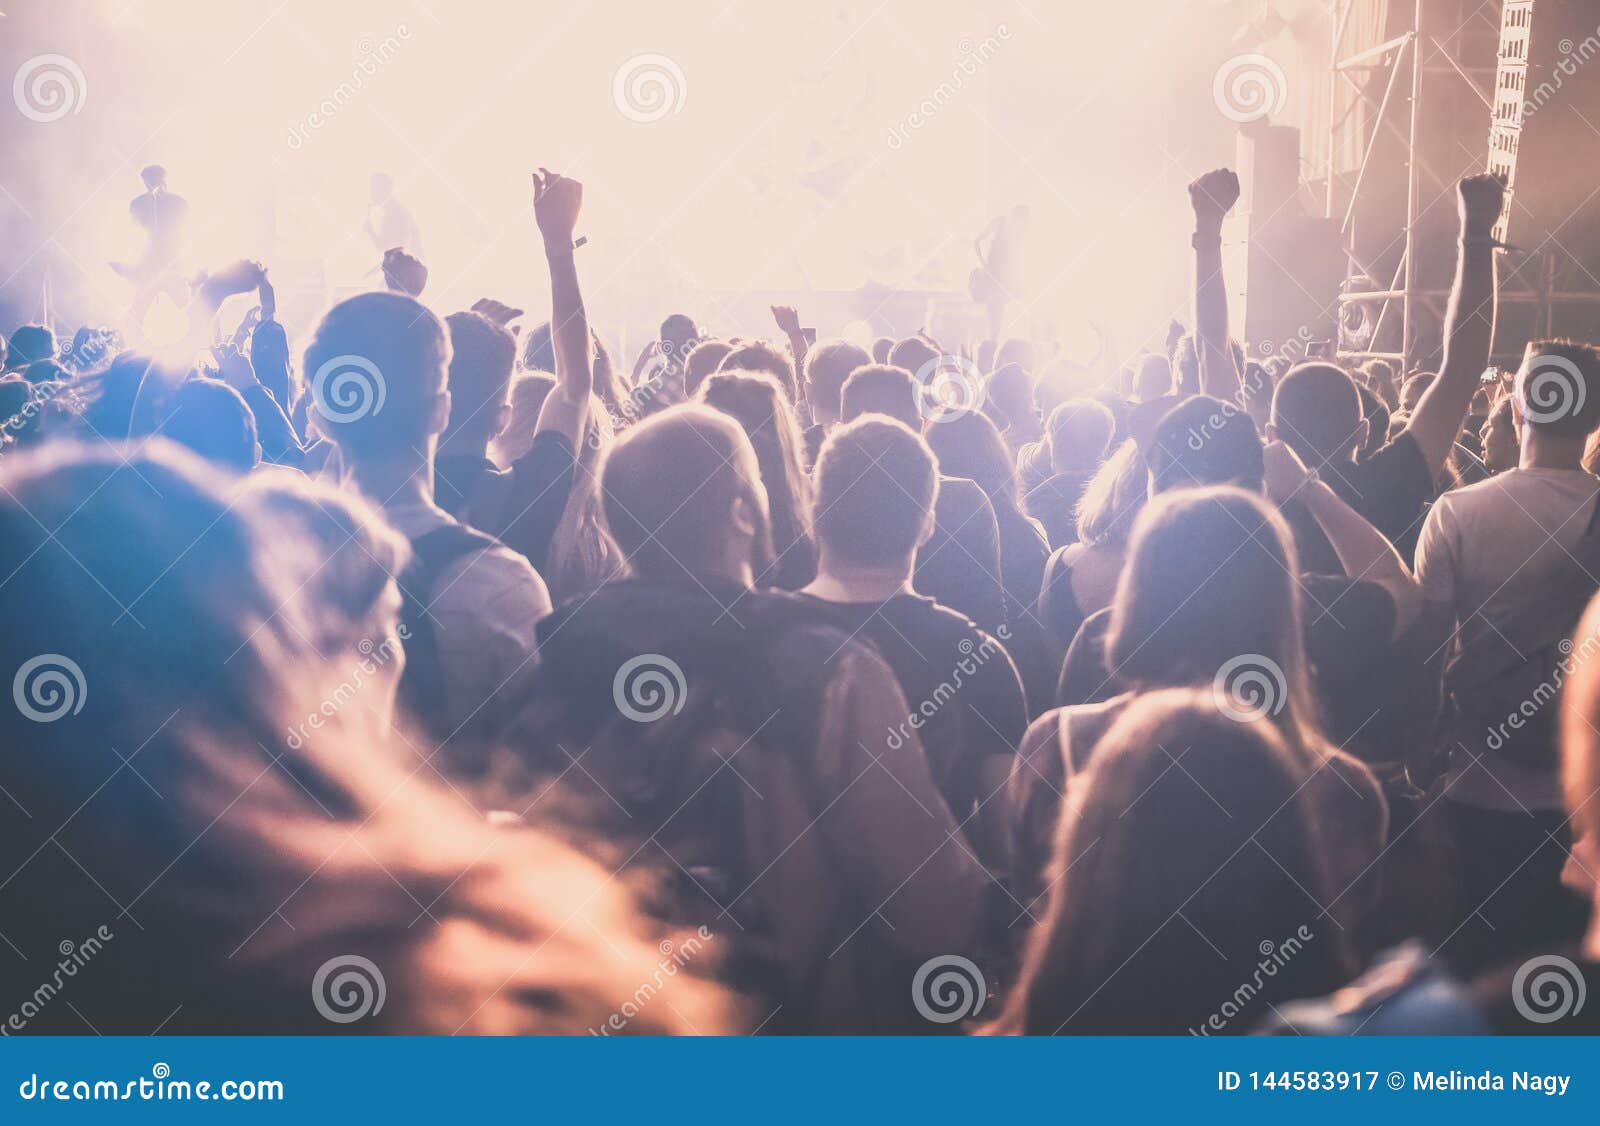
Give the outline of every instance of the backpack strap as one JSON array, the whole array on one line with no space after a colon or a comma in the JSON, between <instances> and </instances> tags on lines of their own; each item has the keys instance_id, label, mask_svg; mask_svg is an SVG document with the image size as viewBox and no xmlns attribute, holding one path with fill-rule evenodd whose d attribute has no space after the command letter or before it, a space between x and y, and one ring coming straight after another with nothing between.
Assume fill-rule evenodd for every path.
<instances>
[{"instance_id":1,"label":"backpack strap","mask_svg":"<svg viewBox=\"0 0 1600 1126\"><path fill-rule=\"evenodd\" d=\"M429 733L444 736L444 680L438 642L430 609L438 593L441 578L455 563L470 555L497 546L498 540L460 523L447 524L411 540L412 558L397 579L402 597L400 620L406 661L399 688L401 702Z\"/></svg>"}]
</instances>

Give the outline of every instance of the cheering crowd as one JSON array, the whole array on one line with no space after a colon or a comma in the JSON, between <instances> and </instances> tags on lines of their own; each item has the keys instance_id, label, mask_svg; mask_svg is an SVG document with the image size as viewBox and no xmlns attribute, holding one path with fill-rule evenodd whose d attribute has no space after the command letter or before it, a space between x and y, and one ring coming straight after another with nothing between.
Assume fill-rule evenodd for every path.
<instances>
[{"instance_id":1,"label":"cheering crowd","mask_svg":"<svg viewBox=\"0 0 1600 1126\"><path fill-rule=\"evenodd\" d=\"M1 342L0 665L14 697L0 712L0 1020L4 1033L1310 1033L1594 1031L1600 932L1600 605L1599 350L1570 340L1533 343L1515 374L1492 369L1500 181L1462 180L1457 269L1437 372L1269 355L1230 334L1220 232L1240 187L1226 170L1193 183L1194 322L1104 381L1082 379L1046 340L816 339L799 308L774 307L777 341L715 337L678 312L631 366L615 364L589 321L575 254L582 185L543 170L533 181L553 308L545 324L490 296L459 312L428 307L426 265L405 246L384 254L383 289L340 300L314 325L284 325L262 264L242 261L194 281L187 347L148 354L101 330L22 325Z\"/></svg>"}]
</instances>

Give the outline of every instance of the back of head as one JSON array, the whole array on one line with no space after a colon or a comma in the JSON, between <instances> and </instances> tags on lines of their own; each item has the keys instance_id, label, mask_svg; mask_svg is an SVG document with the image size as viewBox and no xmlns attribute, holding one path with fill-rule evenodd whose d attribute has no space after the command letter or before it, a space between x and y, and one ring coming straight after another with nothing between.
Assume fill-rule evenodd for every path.
<instances>
[{"instance_id":1,"label":"back of head","mask_svg":"<svg viewBox=\"0 0 1600 1126\"><path fill-rule=\"evenodd\" d=\"M1555 438L1582 439L1600 424L1600 348L1565 340L1531 343L1516 379L1517 407L1526 426L1534 435L1547 435Z\"/></svg>"},{"instance_id":2,"label":"back of head","mask_svg":"<svg viewBox=\"0 0 1600 1126\"><path fill-rule=\"evenodd\" d=\"M163 165L151 164L141 169L140 176L142 181L148 189L154 190L159 187L164 187L167 182L167 172Z\"/></svg>"},{"instance_id":3,"label":"back of head","mask_svg":"<svg viewBox=\"0 0 1600 1126\"><path fill-rule=\"evenodd\" d=\"M1316 465L1345 458L1363 439L1361 401L1354 382L1344 370L1325 361L1298 364L1279 380L1272 400L1272 421L1275 434L1309 464Z\"/></svg>"},{"instance_id":4,"label":"back of head","mask_svg":"<svg viewBox=\"0 0 1600 1126\"><path fill-rule=\"evenodd\" d=\"M736 533L731 512L744 501L755 524L749 533L758 539L768 536L766 498L754 449L740 425L721 411L700 404L685 404L665 410L629 428L607 453L600 474L607 528L636 573L647 577L672 579L698 575L724 556L731 536Z\"/></svg>"},{"instance_id":5,"label":"back of head","mask_svg":"<svg viewBox=\"0 0 1600 1126\"><path fill-rule=\"evenodd\" d=\"M826 560L861 566L888 566L901 563L914 554L927 533L938 488L938 466L926 442L903 423L884 416L868 414L835 429L821 447L815 473L814 529Z\"/></svg>"},{"instance_id":6,"label":"back of head","mask_svg":"<svg viewBox=\"0 0 1600 1126\"><path fill-rule=\"evenodd\" d=\"M239 392L219 380L196 378L185 382L174 396L170 412L159 426L159 432L215 465L236 473L249 472L260 460L260 451L255 416Z\"/></svg>"},{"instance_id":7,"label":"back of head","mask_svg":"<svg viewBox=\"0 0 1600 1126\"><path fill-rule=\"evenodd\" d=\"M973 479L996 506L1017 507L1017 484L1014 460L997 426L987 415L974 411L955 414L926 429L927 442L937 458L939 471L946 476L963 477Z\"/></svg>"},{"instance_id":8,"label":"back of head","mask_svg":"<svg viewBox=\"0 0 1600 1126\"><path fill-rule=\"evenodd\" d=\"M1263 443L1251 417L1236 408L1210 396L1191 396L1162 416L1144 452L1154 492L1215 485L1234 485L1257 493L1262 489L1264 480Z\"/></svg>"},{"instance_id":9,"label":"back of head","mask_svg":"<svg viewBox=\"0 0 1600 1126\"><path fill-rule=\"evenodd\" d=\"M814 412L819 421L831 421L839 418L842 390L845 382L854 371L874 362L866 350L855 344L841 339L825 341L809 351L806 363L807 378Z\"/></svg>"},{"instance_id":10,"label":"back of head","mask_svg":"<svg viewBox=\"0 0 1600 1126\"><path fill-rule=\"evenodd\" d=\"M1094 399L1076 398L1061 404L1050 413L1046 428L1049 441L1052 471L1059 474L1093 472L1106 457L1115 428L1115 418L1108 407Z\"/></svg>"},{"instance_id":11,"label":"back of head","mask_svg":"<svg viewBox=\"0 0 1600 1126\"><path fill-rule=\"evenodd\" d=\"M733 350L733 346L721 340L705 340L694 346L685 359L685 390L687 395L693 396L707 377L717 370L722 362Z\"/></svg>"},{"instance_id":12,"label":"back of head","mask_svg":"<svg viewBox=\"0 0 1600 1126\"><path fill-rule=\"evenodd\" d=\"M1036 369L1036 351L1031 341L1018 337L1010 337L1001 342L995 351L994 366L998 369L1014 363L1030 373Z\"/></svg>"},{"instance_id":13,"label":"back of head","mask_svg":"<svg viewBox=\"0 0 1600 1126\"><path fill-rule=\"evenodd\" d=\"M841 393L840 421L848 422L866 413L884 414L899 421L912 430L920 430L922 422L918 406L918 389L910 371L895 365L874 364L857 369L847 378Z\"/></svg>"},{"instance_id":14,"label":"back of head","mask_svg":"<svg viewBox=\"0 0 1600 1126\"><path fill-rule=\"evenodd\" d=\"M1148 694L1131 705L1099 742L1090 771L1073 789L1061 822L1054 865L1061 879L1049 913L1034 934L1009 1024L1031 1035L1064 1032L1176 1034L1201 1028L1244 1035L1270 1015L1273 1003L1325 993L1341 986L1353 970L1345 940L1321 906L1332 896L1305 770L1268 720L1235 718L1219 708L1209 692L1168 691Z\"/></svg>"},{"instance_id":15,"label":"back of head","mask_svg":"<svg viewBox=\"0 0 1600 1126\"><path fill-rule=\"evenodd\" d=\"M1088 546L1105 546L1126 544L1137 516L1149 498L1148 473L1137 444L1128 438L1099 467L1083 491L1077 510L1078 541Z\"/></svg>"},{"instance_id":16,"label":"back of head","mask_svg":"<svg viewBox=\"0 0 1600 1126\"><path fill-rule=\"evenodd\" d=\"M920 337L909 337L900 341L891 349L887 363L913 373L921 374L926 366L937 363L940 353L936 348Z\"/></svg>"},{"instance_id":17,"label":"back of head","mask_svg":"<svg viewBox=\"0 0 1600 1126\"><path fill-rule=\"evenodd\" d=\"M7 368L20 370L40 360L53 360L58 352L54 332L44 325L25 325L16 329L8 341Z\"/></svg>"},{"instance_id":18,"label":"back of head","mask_svg":"<svg viewBox=\"0 0 1600 1126\"><path fill-rule=\"evenodd\" d=\"M890 363L889 358L896 343L892 337L878 337L874 341L870 350L873 362L881 364Z\"/></svg>"},{"instance_id":19,"label":"back of head","mask_svg":"<svg viewBox=\"0 0 1600 1126\"><path fill-rule=\"evenodd\" d=\"M795 398L795 374L791 360L786 354L772 345L761 340L734 348L722 358L718 366L719 371L736 370L762 372L772 376L777 381L792 402Z\"/></svg>"},{"instance_id":20,"label":"back of head","mask_svg":"<svg viewBox=\"0 0 1600 1126\"><path fill-rule=\"evenodd\" d=\"M71 373L54 359L42 359L32 363L24 370L24 377L29 383L37 384L67 382L71 377Z\"/></svg>"},{"instance_id":21,"label":"back of head","mask_svg":"<svg viewBox=\"0 0 1600 1126\"><path fill-rule=\"evenodd\" d=\"M1275 679L1297 678L1304 666L1296 553L1283 519L1261 497L1232 487L1174 491L1152 499L1137 520L1114 602L1106 647L1108 660L1128 682L1153 687L1211 684L1223 667L1248 655L1278 670ZM1273 693L1279 707L1286 703L1286 687Z\"/></svg>"},{"instance_id":22,"label":"back of head","mask_svg":"<svg viewBox=\"0 0 1600 1126\"><path fill-rule=\"evenodd\" d=\"M510 331L478 312L455 312L446 318L451 350L447 384L451 397L451 413L448 432L489 440L504 422L500 412L507 405L510 382L516 355L516 342Z\"/></svg>"},{"instance_id":23,"label":"back of head","mask_svg":"<svg viewBox=\"0 0 1600 1126\"><path fill-rule=\"evenodd\" d=\"M1358 386L1363 418L1366 422L1366 440L1357 452L1357 457L1363 459L1372 455L1386 442L1391 417L1389 408L1379 396L1367 387Z\"/></svg>"},{"instance_id":24,"label":"back of head","mask_svg":"<svg viewBox=\"0 0 1600 1126\"><path fill-rule=\"evenodd\" d=\"M1399 410L1408 415L1415 410L1423 395L1433 383L1437 377L1435 373L1427 372L1417 372L1408 377L1402 385L1399 397Z\"/></svg>"},{"instance_id":25,"label":"back of head","mask_svg":"<svg viewBox=\"0 0 1600 1126\"><path fill-rule=\"evenodd\" d=\"M304 366L312 403L311 416L320 432L352 459L401 455L421 448L442 428L449 415L443 408L450 348L444 324L430 310L412 298L393 293L371 291L340 302L325 315L307 349Z\"/></svg>"},{"instance_id":26,"label":"back of head","mask_svg":"<svg viewBox=\"0 0 1600 1126\"><path fill-rule=\"evenodd\" d=\"M666 317L659 327L658 339L664 345L669 345L674 353L687 353L700 338L700 331L694 320L686 314L674 313Z\"/></svg>"},{"instance_id":27,"label":"back of head","mask_svg":"<svg viewBox=\"0 0 1600 1126\"><path fill-rule=\"evenodd\" d=\"M1147 402L1169 394L1173 391L1172 367L1166 356L1152 353L1145 356L1139 361L1133 380L1133 394L1140 402Z\"/></svg>"},{"instance_id":28,"label":"back of head","mask_svg":"<svg viewBox=\"0 0 1600 1126\"><path fill-rule=\"evenodd\" d=\"M1014 361L999 366L987 379L985 389L988 402L1009 420L1018 421L1033 410L1034 381L1028 369Z\"/></svg>"},{"instance_id":29,"label":"back of head","mask_svg":"<svg viewBox=\"0 0 1600 1126\"><path fill-rule=\"evenodd\" d=\"M760 467L762 483L766 491L775 545L780 552L792 551L797 540L809 539L810 482L803 463L801 437L792 406L775 379L763 373L719 371L705 381L697 397L736 420L752 443Z\"/></svg>"}]
</instances>

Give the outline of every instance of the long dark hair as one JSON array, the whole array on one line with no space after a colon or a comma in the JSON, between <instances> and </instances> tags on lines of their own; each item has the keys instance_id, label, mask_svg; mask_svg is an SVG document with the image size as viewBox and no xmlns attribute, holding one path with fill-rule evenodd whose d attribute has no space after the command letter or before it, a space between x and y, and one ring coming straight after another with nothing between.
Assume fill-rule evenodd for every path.
<instances>
[{"instance_id":1,"label":"long dark hair","mask_svg":"<svg viewBox=\"0 0 1600 1126\"><path fill-rule=\"evenodd\" d=\"M702 401L737 420L754 447L768 499L775 561L757 580L757 584L797 589L815 578L816 552L810 525L811 483L802 463L802 446L798 426L786 394L776 379L767 374L742 371L720 371L707 378L697 394Z\"/></svg>"},{"instance_id":2,"label":"long dark hair","mask_svg":"<svg viewBox=\"0 0 1600 1126\"><path fill-rule=\"evenodd\" d=\"M1059 829L1051 876L1056 888L1048 913L1031 937L1020 981L996 1032L1103 1034L1247 1033L1282 1001L1325 994L1343 985L1354 970L1340 926L1320 908L1332 895L1312 800L1304 794L1309 773L1267 720L1240 721L1221 712L1209 692L1170 690L1147 695L1130 706L1098 744L1088 774L1073 786Z\"/></svg>"},{"instance_id":3,"label":"long dark hair","mask_svg":"<svg viewBox=\"0 0 1600 1126\"><path fill-rule=\"evenodd\" d=\"M0 817L0 864L10 876L0 894L8 939L28 956L0 971L9 994L26 995L67 952L101 1033L374 1031L416 1033L581 1032L632 1002L638 983L659 977L658 937L602 868L540 830L491 827L477 808L430 778L431 748L362 729L350 686L361 649L324 655L310 639L329 642L319 584L299 584L268 545L301 532L250 490L228 495L216 475L191 455L158 438L139 448L64 444L7 459L0 471L0 570L9 575L10 623L0 634L0 666L14 674L18 707L0 708L0 785L29 815ZM671 999L629 1019L630 1031L729 1027L730 1011L721 993L674 966ZM32 1031L82 1031L71 1005L34 1006ZM352 690L381 691L382 677Z\"/></svg>"},{"instance_id":4,"label":"long dark hair","mask_svg":"<svg viewBox=\"0 0 1600 1126\"><path fill-rule=\"evenodd\" d=\"M975 481L995 507L1020 512L1019 491L1013 458L998 427L987 415L973 411L931 424L925 428L925 437L938 459L940 472L946 476L967 477Z\"/></svg>"}]
</instances>

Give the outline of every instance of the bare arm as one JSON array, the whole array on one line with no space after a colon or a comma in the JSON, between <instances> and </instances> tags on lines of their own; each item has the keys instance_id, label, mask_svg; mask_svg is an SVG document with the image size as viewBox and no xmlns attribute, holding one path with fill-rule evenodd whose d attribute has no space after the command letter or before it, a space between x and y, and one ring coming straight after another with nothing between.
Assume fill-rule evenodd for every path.
<instances>
[{"instance_id":1,"label":"bare arm","mask_svg":"<svg viewBox=\"0 0 1600 1126\"><path fill-rule=\"evenodd\" d=\"M1312 477L1301 459L1282 441L1274 441L1264 449L1268 495L1277 503L1293 498L1301 500L1323 532L1348 576L1382 586L1395 604L1394 638L1401 636L1414 624L1422 609L1421 589L1390 541L1324 483Z\"/></svg>"},{"instance_id":2,"label":"bare arm","mask_svg":"<svg viewBox=\"0 0 1600 1126\"><path fill-rule=\"evenodd\" d=\"M811 398L806 369L808 346L796 309L789 306L771 306L771 312L779 328L787 338L795 367L797 400L796 408L804 418L810 419L809 405Z\"/></svg>"},{"instance_id":3,"label":"bare arm","mask_svg":"<svg viewBox=\"0 0 1600 1126\"><path fill-rule=\"evenodd\" d=\"M1224 219L1236 203L1240 194L1239 180L1232 170L1221 169L1206 174L1189 186L1189 192L1195 215L1195 313L1196 341L1202 392L1230 402L1238 393L1240 373L1235 368L1230 340L1228 303L1221 256L1221 228Z\"/></svg>"},{"instance_id":4,"label":"bare arm","mask_svg":"<svg viewBox=\"0 0 1600 1126\"><path fill-rule=\"evenodd\" d=\"M1423 453L1432 476L1437 477L1444 465L1489 360L1496 316L1497 284L1492 229L1502 210L1505 186L1497 177L1482 175L1463 179L1458 186L1461 233L1456 275L1446 321L1443 366L1439 377L1423 395L1406 427Z\"/></svg>"},{"instance_id":5,"label":"bare arm","mask_svg":"<svg viewBox=\"0 0 1600 1126\"><path fill-rule=\"evenodd\" d=\"M534 176L536 218L544 241L552 288L552 339L558 385L543 403L534 434L551 429L563 433L575 448L581 440L594 381L590 343L590 334L574 260L572 236L581 206L582 184L544 169Z\"/></svg>"}]
</instances>

